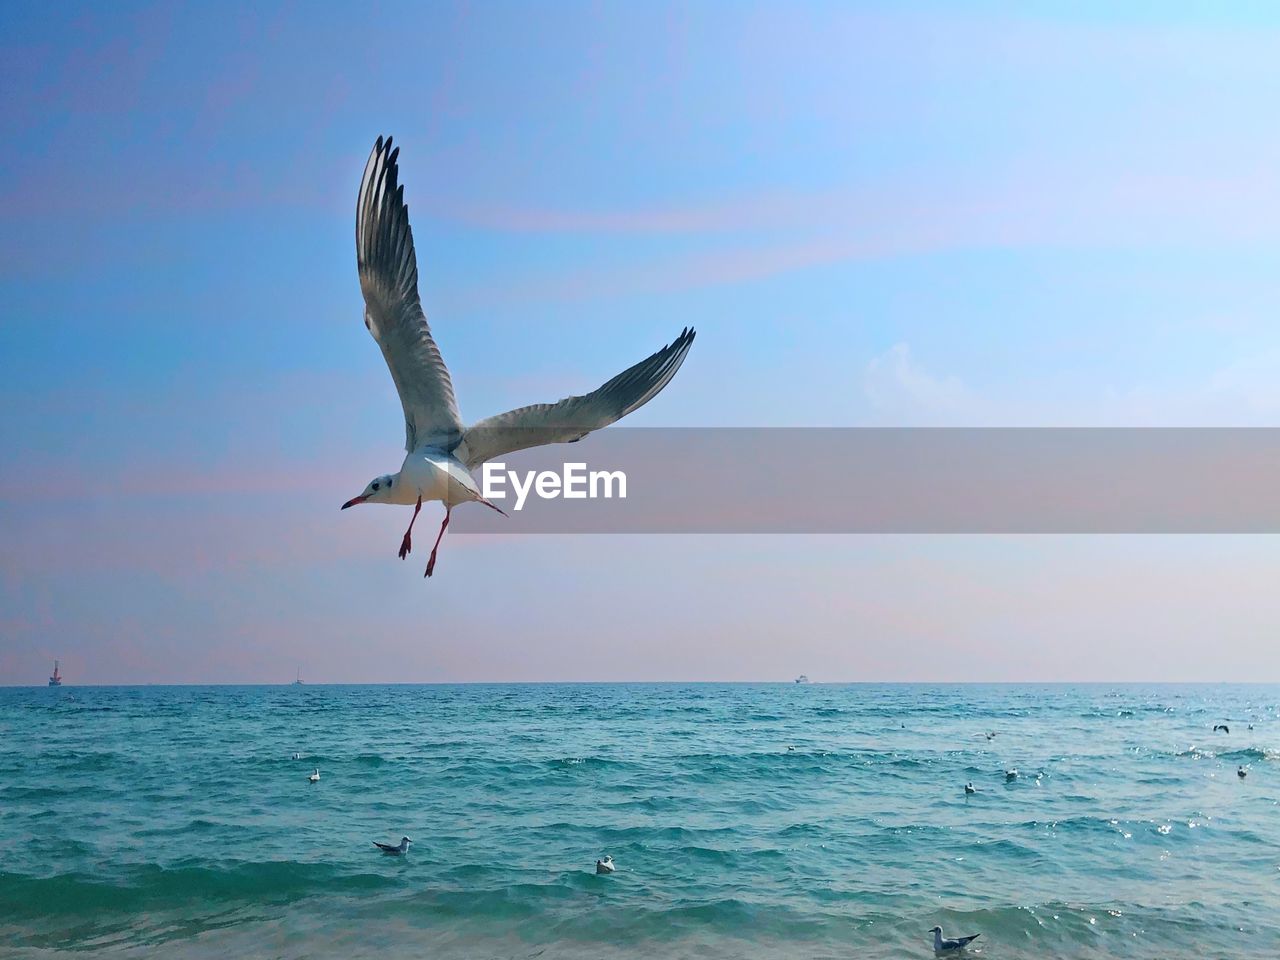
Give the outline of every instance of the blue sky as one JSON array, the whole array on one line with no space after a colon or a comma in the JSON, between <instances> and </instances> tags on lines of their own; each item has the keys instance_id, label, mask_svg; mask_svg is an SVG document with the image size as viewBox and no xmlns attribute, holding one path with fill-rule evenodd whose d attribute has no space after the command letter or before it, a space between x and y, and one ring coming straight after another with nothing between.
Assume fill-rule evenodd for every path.
<instances>
[{"instance_id":1,"label":"blue sky","mask_svg":"<svg viewBox=\"0 0 1280 960\"><path fill-rule=\"evenodd\" d=\"M1280 131L1272 120L1280 86L1280 13L1272 4L697 4L220 5L7 5L0 14L0 404L0 682L37 682L55 654L83 682L287 680L298 663L315 680L832 678L836 679L1280 679L1272 538L621 537L452 539L431 582L393 556L406 518L392 508L339 514L335 506L399 462L402 431L394 388L361 320L352 242L355 190L374 137L395 134L417 243L423 298L468 419L593 387L694 324L700 337L680 376L631 425L1272 425L1280 415Z\"/></svg>"}]
</instances>

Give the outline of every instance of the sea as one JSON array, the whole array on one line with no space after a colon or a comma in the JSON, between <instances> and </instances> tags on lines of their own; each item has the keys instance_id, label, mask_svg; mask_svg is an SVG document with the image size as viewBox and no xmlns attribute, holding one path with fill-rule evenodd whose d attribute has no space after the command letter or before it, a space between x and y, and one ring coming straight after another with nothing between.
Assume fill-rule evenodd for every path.
<instances>
[{"instance_id":1,"label":"sea","mask_svg":"<svg viewBox=\"0 0 1280 960\"><path fill-rule=\"evenodd\" d=\"M895 958L932 956L932 926L954 935L981 934L969 954L987 958L1276 958L1280 951L1280 687L1259 685L850 685L778 684L606 684L0 688L0 956L13 957L548 958ZM406 856L384 856L371 841L396 842L405 834L414 840ZM595 861L612 855L617 872L597 876Z\"/></svg>"}]
</instances>

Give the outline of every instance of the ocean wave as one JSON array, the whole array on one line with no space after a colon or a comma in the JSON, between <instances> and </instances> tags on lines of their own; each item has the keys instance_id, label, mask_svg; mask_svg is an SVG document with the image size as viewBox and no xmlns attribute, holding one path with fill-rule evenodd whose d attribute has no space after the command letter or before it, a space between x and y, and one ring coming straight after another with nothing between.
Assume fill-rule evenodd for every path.
<instances>
[{"instance_id":1,"label":"ocean wave","mask_svg":"<svg viewBox=\"0 0 1280 960\"><path fill-rule=\"evenodd\" d=\"M60 772L105 772L116 766L132 763L132 759L125 755L111 751L78 754L74 753L66 754L55 758L45 757Z\"/></svg>"},{"instance_id":2,"label":"ocean wave","mask_svg":"<svg viewBox=\"0 0 1280 960\"><path fill-rule=\"evenodd\" d=\"M628 844L637 849L665 849L693 847L710 838L735 838L739 836L737 828L731 826L699 828L668 825L667 826L603 827L598 831L602 839L611 844Z\"/></svg>"},{"instance_id":3,"label":"ocean wave","mask_svg":"<svg viewBox=\"0 0 1280 960\"><path fill-rule=\"evenodd\" d=\"M587 770L598 770L623 768L631 765L625 762L596 756L571 757L557 758L546 761L546 765L554 769L570 769L580 767Z\"/></svg>"},{"instance_id":4,"label":"ocean wave","mask_svg":"<svg viewBox=\"0 0 1280 960\"><path fill-rule=\"evenodd\" d=\"M56 800L77 795L80 791L78 787L69 784L64 787L11 785L0 787L0 799L15 803L25 801Z\"/></svg>"},{"instance_id":5,"label":"ocean wave","mask_svg":"<svg viewBox=\"0 0 1280 960\"><path fill-rule=\"evenodd\" d=\"M1246 762L1259 761L1273 761L1280 760L1280 750L1258 747L1251 747L1223 752L1217 755L1219 759L1228 760L1233 762L1240 761Z\"/></svg>"},{"instance_id":6,"label":"ocean wave","mask_svg":"<svg viewBox=\"0 0 1280 960\"><path fill-rule=\"evenodd\" d=\"M237 829L231 824L218 823L206 819L196 818L183 823L165 827L147 827L134 832L134 836L141 837L189 836L203 834L222 829Z\"/></svg>"},{"instance_id":7,"label":"ocean wave","mask_svg":"<svg viewBox=\"0 0 1280 960\"><path fill-rule=\"evenodd\" d=\"M399 885L400 881L380 874L356 873L326 864L278 861L270 862L244 862L224 867L196 866L165 868L153 865L128 866L110 878L79 872L40 878L0 871L0 913L18 917L43 917L51 915L158 910L187 904L250 903L289 903L315 894L354 893Z\"/></svg>"},{"instance_id":8,"label":"ocean wave","mask_svg":"<svg viewBox=\"0 0 1280 960\"><path fill-rule=\"evenodd\" d=\"M631 809L652 812L670 812L679 811L694 801L689 797L669 795L664 796L634 797L630 799L610 802L604 805L606 809L619 810Z\"/></svg>"}]
</instances>

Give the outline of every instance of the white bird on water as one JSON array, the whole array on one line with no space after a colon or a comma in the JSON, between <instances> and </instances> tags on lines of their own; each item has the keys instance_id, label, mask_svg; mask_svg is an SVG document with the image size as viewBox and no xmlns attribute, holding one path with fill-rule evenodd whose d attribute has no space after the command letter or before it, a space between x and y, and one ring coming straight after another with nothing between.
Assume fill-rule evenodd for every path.
<instances>
[{"instance_id":1,"label":"white bird on water","mask_svg":"<svg viewBox=\"0 0 1280 960\"><path fill-rule=\"evenodd\" d=\"M320 773L317 767L313 773L308 776L308 781L314 783L320 781Z\"/></svg>"},{"instance_id":2,"label":"white bird on water","mask_svg":"<svg viewBox=\"0 0 1280 960\"><path fill-rule=\"evenodd\" d=\"M607 855L603 858L596 861L596 874L611 874L616 870L612 856Z\"/></svg>"},{"instance_id":3,"label":"white bird on water","mask_svg":"<svg viewBox=\"0 0 1280 960\"><path fill-rule=\"evenodd\" d=\"M971 942L978 938L981 934L949 939L944 936L943 930L940 926L936 926L930 931L934 936L934 954L944 954L964 951Z\"/></svg>"},{"instance_id":4,"label":"white bird on water","mask_svg":"<svg viewBox=\"0 0 1280 960\"><path fill-rule=\"evenodd\" d=\"M356 237L359 276L365 303L365 324L382 350L401 400L405 421L407 454L398 473L377 477L357 496L343 504L342 509L367 502L414 506L414 513L398 552L402 560L411 552L411 531L423 502L442 500L446 512L424 574L432 576L437 550L454 506L474 501L504 512L483 497L470 472L488 460L511 452L552 443L573 442L639 408L659 393L678 371L696 335L687 327L675 341L586 395L523 407L463 426L448 371L430 331L419 297L417 263L403 190L398 181L398 148L392 149L392 139L379 137L366 164L357 204Z\"/></svg>"}]
</instances>

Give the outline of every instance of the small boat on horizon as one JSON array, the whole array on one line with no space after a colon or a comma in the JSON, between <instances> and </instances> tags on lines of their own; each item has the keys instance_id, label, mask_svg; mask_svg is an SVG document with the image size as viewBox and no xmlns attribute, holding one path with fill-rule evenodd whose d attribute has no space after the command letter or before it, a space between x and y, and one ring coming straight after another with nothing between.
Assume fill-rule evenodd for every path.
<instances>
[{"instance_id":1,"label":"small boat on horizon","mask_svg":"<svg viewBox=\"0 0 1280 960\"><path fill-rule=\"evenodd\" d=\"M300 679L300 666L297 672L296 678L292 685L303 685L304 682Z\"/></svg>"},{"instance_id":2,"label":"small boat on horizon","mask_svg":"<svg viewBox=\"0 0 1280 960\"><path fill-rule=\"evenodd\" d=\"M794 684L806 684L811 683L807 675L802 674L794 680Z\"/></svg>"},{"instance_id":3,"label":"small boat on horizon","mask_svg":"<svg viewBox=\"0 0 1280 960\"><path fill-rule=\"evenodd\" d=\"M53 687L62 685L62 677L59 668L60 662L56 658L53 673L49 678L48 682L48 686Z\"/></svg>"}]
</instances>

